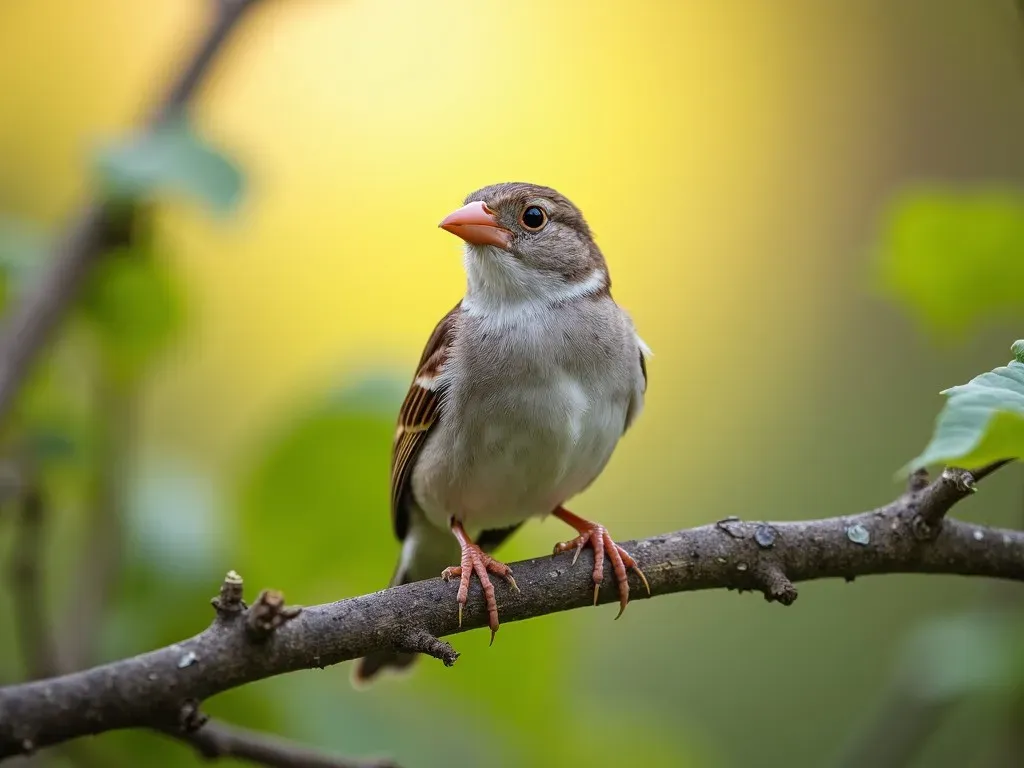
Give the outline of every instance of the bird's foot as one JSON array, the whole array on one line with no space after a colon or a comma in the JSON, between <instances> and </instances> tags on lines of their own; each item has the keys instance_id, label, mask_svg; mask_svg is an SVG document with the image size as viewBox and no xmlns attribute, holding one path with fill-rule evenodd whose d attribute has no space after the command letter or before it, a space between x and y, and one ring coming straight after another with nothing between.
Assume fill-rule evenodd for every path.
<instances>
[{"instance_id":1,"label":"bird's foot","mask_svg":"<svg viewBox=\"0 0 1024 768\"><path fill-rule=\"evenodd\" d=\"M650 596L650 589L648 581L634 559L612 539L604 526L581 518L559 506L554 515L575 528L580 534L574 539L556 544L554 548L554 554L574 550L573 564L575 564L584 546L590 545L594 551L593 579L594 583L594 602L596 606L600 586L603 581L604 571L604 558L606 554L611 562L618 586L620 599L620 610L615 618L619 619L628 604L629 588L627 568L636 571Z\"/></svg>"},{"instance_id":2,"label":"bird's foot","mask_svg":"<svg viewBox=\"0 0 1024 768\"><path fill-rule=\"evenodd\" d=\"M447 568L440 574L445 581L460 576L460 583L457 595L459 622L461 628L464 607L467 603L469 586L472 574L476 573L480 581L484 596L488 613L488 625L491 631L491 644L499 627L498 613L495 592L489 573L493 573L503 578L515 591L519 591L509 566L495 559L467 540L462 543L461 565Z\"/></svg>"}]
</instances>

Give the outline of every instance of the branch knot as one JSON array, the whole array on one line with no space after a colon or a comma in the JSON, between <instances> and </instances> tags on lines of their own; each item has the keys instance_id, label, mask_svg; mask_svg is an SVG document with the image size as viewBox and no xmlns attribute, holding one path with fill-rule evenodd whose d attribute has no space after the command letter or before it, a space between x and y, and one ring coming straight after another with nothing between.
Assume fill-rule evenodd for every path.
<instances>
[{"instance_id":1,"label":"branch knot","mask_svg":"<svg viewBox=\"0 0 1024 768\"><path fill-rule=\"evenodd\" d=\"M242 578L236 571L231 570L226 575L221 585L219 595L211 599L211 604L216 611L220 619L228 620L236 617L248 607L243 599L244 582Z\"/></svg>"},{"instance_id":2,"label":"branch knot","mask_svg":"<svg viewBox=\"0 0 1024 768\"><path fill-rule=\"evenodd\" d=\"M769 602L777 602L786 606L792 605L798 597L798 591L779 565L774 563L765 563L753 574L759 583L765 600Z\"/></svg>"},{"instance_id":3,"label":"branch knot","mask_svg":"<svg viewBox=\"0 0 1024 768\"><path fill-rule=\"evenodd\" d=\"M424 653L440 660L447 667L453 666L460 655L451 645L441 640L423 629L416 629L398 636L393 642L396 650L412 653Z\"/></svg>"},{"instance_id":4,"label":"branch knot","mask_svg":"<svg viewBox=\"0 0 1024 768\"><path fill-rule=\"evenodd\" d=\"M261 643L267 640L279 627L298 616L302 608L298 606L286 606L283 593L277 590L263 590L253 605L248 609L246 617L246 630L249 637L253 642Z\"/></svg>"}]
</instances>

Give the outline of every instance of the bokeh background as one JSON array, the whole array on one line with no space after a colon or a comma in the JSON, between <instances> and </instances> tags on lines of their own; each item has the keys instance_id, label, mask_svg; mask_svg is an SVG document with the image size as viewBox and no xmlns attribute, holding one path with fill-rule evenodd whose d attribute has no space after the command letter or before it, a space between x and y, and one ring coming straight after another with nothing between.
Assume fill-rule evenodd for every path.
<instances>
[{"instance_id":1,"label":"bokeh background","mask_svg":"<svg viewBox=\"0 0 1024 768\"><path fill-rule=\"evenodd\" d=\"M50 614L65 654L87 664L143 651L199 632L211 618L208 601L228 568L238 569L250 589L275 586L307 605L371 591L387 583L397 552L387 514L389 452L395 414L426 335L463 291L459 241L435 226L469 191L500 180L528 180L557 187L584 210L610 263L615 293L653 349L647 407L600 480L571 507L626 540L735 516L790 520L855 512L889 501L901 490L894 472L925 445L942 400L937 391L1005 362L1020 326L1008 311L956 332L930 324L884 285L877 266L894 200L925 183L951 190L1012 189L1024 182L1024 23L1009 0L623 2L396 0L267 0L235 35L193 111L194 123L245 172L245 196L234 216L219 216L184 196L162 198L148 222L161 296L155 324L176 329L142 376L111 376L69 341L62 348L62 386L82 389L70 404L42 396L44 421L84 436L49 475L45 573ZM428 660L411 675L355 692L346 665L262 682L209 701L210 714L351 755L391 755L404 766L826 766L870 728L921 629L993 600L994 585L960 578L900 576L806 584L790 609L731 592L685 594L634 603L618 623L612 605L507 625L490 649L486 630L455 637L462 658L452 670ZM0 214L28 240L59 229L92 188L91 152L131 131L207 23L209 4L199 0L37 0L0 4ZM1002 691L956 697L913 766L993 766L1008 726L1024 729ZM201 762L188 747L156 735L123 732L39 758L51 764L185 766ZM1021 525L1021 473L1005 470L957 513L994 524ZM0 683L24 678L14 599L0 589ZM530 524L501 552L507 561L544 553L568 531L550 521ZM988 652L968 630L944 649L957 669ZM17 546L14 528L0 516L3 558ZM996 598L1020 603L1020 589Z\"/></svg>"}]
</instances>

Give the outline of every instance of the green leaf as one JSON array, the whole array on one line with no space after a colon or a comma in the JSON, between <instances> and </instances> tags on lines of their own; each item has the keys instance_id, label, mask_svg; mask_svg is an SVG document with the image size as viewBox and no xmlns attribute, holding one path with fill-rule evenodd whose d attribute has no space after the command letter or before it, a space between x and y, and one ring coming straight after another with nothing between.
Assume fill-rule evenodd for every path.
<instances>
[{"instance_id":1,"label":"green leaf","mask_svg":"<svg viewBox=\"0 0 1024 768\"><path fill-rule=\"evenodd\" d=\"M85 319L98 334L105 363L115 381L128 382L135 380L172 341L183 324L183 302L181 293L169 270L148 254L131 249L122 249L110 253L97 263L89 277L82 296L81 309Z\"/></svg>"},{"instance_id":2,"label":"green leaf","mask_svg":"<svg viewBox=\"0 0 1024 768\"><path fill-rule=\"evenodd\" d=\"M234 566L254 583L273 583L290 595L302 588L300 602L328 600L383 588L392 574L399 547L390 528L388 471L395 416L402 400L399 393L386 411L377 405L367 406L366 387L357 387L323 399L293 415L262 444L241 484L239 506L245 524L239 532L242 556ZM293 546L287 541L302 541L302 546Z\"/></svg>"},{"instance_id":3,"label":"green leaf","mask_svg":"<svg viewBox=\"0 0 1024 768\"><path fill-rule=\"evenodd\" d=\"M243 176L238 166L221 152L207 143L194 131L186 117L180 116L168 120L152 132L138 135L123 143L105 147L98 151L95 161L102 185L110 197L116 200L147 200L166 192L190 194L219 214L227 214L235 209L242 196Z\"/></svg>"},{"instance_id":4,"label":"green leaf","mask_svg":"<svg viewBox=\"0 0 1024 768\"><path fill-rule=\"evenodd\" d=\"M927 465L942 462L967 469L972 469L997 460L1024 457L1024 352L1024 340L1019 340L1012 347L1016 359L1003 366L977 376L966 384L953 387L941 392L949 397L937 420L933 437L922 453L902 469L905 473Z\"/></svg>"},{"instance_id":5,"label":"green leaf","mask_svg":"<svg viewBox=\"0 0 1024 768\"><path fill-rule=\"evenodd\" d=\"M994 189L966 193L924 188L909 191L898 199L889 210L877 265L877 277L882 291L905 306L925 328L933 333L959 337L983 323L1024 317L1024 195L1014 191Z\"/></svg>"}]
</instances>

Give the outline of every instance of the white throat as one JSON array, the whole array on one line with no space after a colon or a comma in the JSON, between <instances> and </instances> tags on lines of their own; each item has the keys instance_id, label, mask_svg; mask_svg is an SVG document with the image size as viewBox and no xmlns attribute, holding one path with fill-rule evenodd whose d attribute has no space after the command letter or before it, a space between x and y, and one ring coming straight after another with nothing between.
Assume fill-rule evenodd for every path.
<instances>
[{"instance_id":1,"label":"white throat","mask_svg":"<svg viewBox=\"0 0 1024 768\"><path fill-rule=\"evenodd\" d=\"M500 324L515 323L557 304L597 293L607 286L607 275L603 268L597 267L580 281L567 282L529 268L507 252L492 246L467 245L464 254L464 264L467 277L467 290L461 306L464 312L493 319Z\"/></svg>"}]
</instances>

